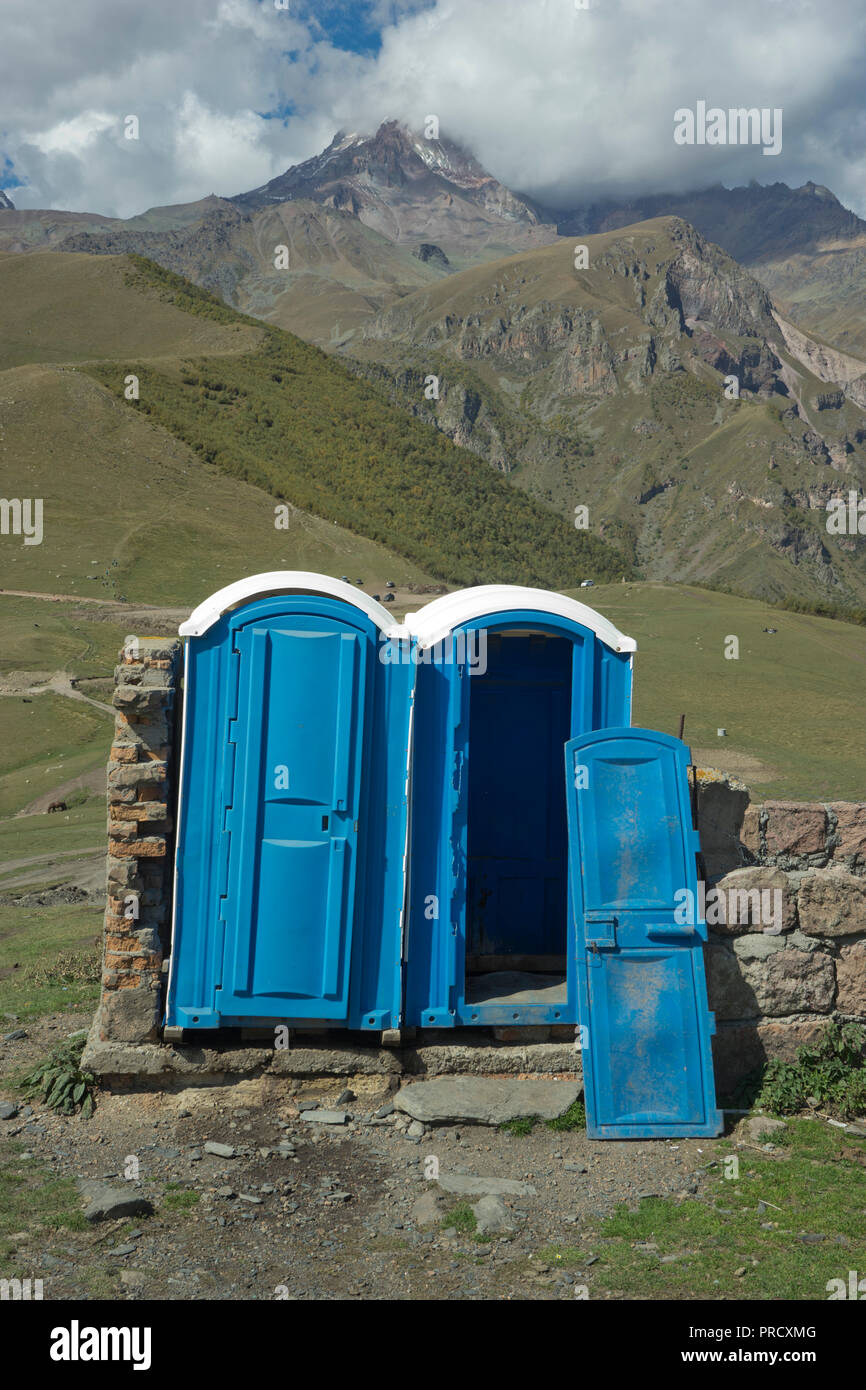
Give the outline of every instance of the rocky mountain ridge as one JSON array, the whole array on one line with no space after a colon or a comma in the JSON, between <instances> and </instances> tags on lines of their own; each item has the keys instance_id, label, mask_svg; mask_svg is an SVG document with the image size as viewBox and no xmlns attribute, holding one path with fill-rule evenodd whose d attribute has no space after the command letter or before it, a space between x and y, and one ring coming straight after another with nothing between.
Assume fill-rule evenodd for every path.
<instances>
[{"instance_id":1,"label":"rocky mountain ridge","mask_svg":"<svg viewBox=\"0 0 866 1390\"><path fill-rule=\"evenodd\" d=\"M401 299L365 327L345 350L405 408L433 423L565 516L585 504L601 533L626 547L650 577L723 582L770 598L795 593L855 604L866 596L866 546L860 537L828 538L824 522L829 498L866 482L866 423L861 403L866 385L866 363L828 353L778 316L763 285L683 221L663 218L587 239L589 269L576 271L570 241L465 272ZM731 552L732 525L747 540L741 556ZM424 384L435 378L438 398L429 400Z\"/></svg>"}]
</instances>

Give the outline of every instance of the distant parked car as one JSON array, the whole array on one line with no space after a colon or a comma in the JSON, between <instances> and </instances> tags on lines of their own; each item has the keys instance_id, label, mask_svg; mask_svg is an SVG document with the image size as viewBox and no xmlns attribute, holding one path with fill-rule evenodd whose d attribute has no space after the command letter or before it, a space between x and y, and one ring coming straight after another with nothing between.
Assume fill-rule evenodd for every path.
<instances>
[{"instance_id":1,"label":"distant parked car","mask_svg":"<svg viewBox=\"0 0 866 1390\"><path fill-rule=\"evenodd\" d=\"M393 589L395 586L394 581L388 580L386 582L386 587L389 589Z\"/></svg>"},{"instance_id":2,"label":"distant parked car","mask_svg":"<svg viewBox=\"0 0 866 1390\"><path fill-rule=\"evenodd\" d=\"M395 601L395 597L393 593L388 593L384 596L383 603L392 603Z\"/></svg>"},{"instance_id":3,"label":"distant parked car","mask_svg":"<svg viewBox=\"0 0 866 1390\"><path fill-rule=\"evenodd\" d=\"M586 580L582 581L580 586L581 588L590 587L594 587L594 582L591 578Z\"/></svg>"},{"instance_id":4,"label":"distant parked car","mask_svg":"<svg viewBox=\"0 0 866 1390\"><path fill-rule=\"evenodd\" d=\"M375 601L380 601L380 596L377 592L372 595L372 599Z\"/></svg>"}]
</instances>

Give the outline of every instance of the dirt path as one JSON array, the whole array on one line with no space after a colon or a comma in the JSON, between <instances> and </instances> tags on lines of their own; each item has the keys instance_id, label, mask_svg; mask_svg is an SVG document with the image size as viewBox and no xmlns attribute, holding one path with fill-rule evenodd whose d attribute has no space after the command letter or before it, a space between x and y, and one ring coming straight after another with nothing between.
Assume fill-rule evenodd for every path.
<instances>
[{"instance_id":1,"label":"dirt path","mask_svg":"<svg viewBox=\"0 0 866 1390\"><path fill-rule=\"evenodd\" d=\"M647 1194L698 1201L716 1140L592 1144L581 1129L558 1134L539 1126L524 1138L479 1125L441 1126L413 1139L400 1132L388 1111L391 1099L386 1077L354 1079L349 1124L337 1127L307 1122L297 1107L302 1099L334 1104L347 1083L266 1078L169 1092L104 1094L91 1121L65 1119L43 1109L0 1122L0 1150L6 1137L16 1140L50 1176L95 1178L151 1200L155 1215L103 1223L83 1232L47 1233L23 1218L9 1265L45 1273L45 1299L96 1297L181 1300L484 1299L573 1300L582 1284L596 1297L593 1285L601 1220L623 1203L633 1208ZM504 1199L517 1229L481 1244L464 1234L446 1235L439 1219L429 1225L416 1203L432 1196L431 1159L442 1173L513 1179L532 1190ZM28 1036L0 1048L0 1081L41 1055L81 1020L58 1014L24 1028ZM584 1252L586 1260L558 1265L551 1245ZM208 1141L230 1146L231 1158L205 1151ZM459 1204L456 1197L441 1197L443 1215ZM139 1179L123 1180L133 1158Z\"/></svg>"},{"instance_id":2,"label":"dirt path","mask_svg":"<svg viewBox=\"0 0 866 1390\"><path fill-rule=\"evenodd\" d=\"M51 603L66 603L78 605L88 605L97 610L104 610L105 615L122 617L126 619L131 631L136 623L144 621L167 624L172 631L189 615L189 607L142 604L134 604L104 597L93 597L85 595L35 591L21 591L0 588L0 597L14 597L29 598Z\"/></svg>"},{"instance_id":3,"label":"dirt path","mask_svg":"<svg viewBox=\"0 0 866 1390\"><path fill-rule=\"evenodd\" d=\"M85 694L73 684L73 680L66 671L59 670L50 674L12 671L0 677L0 695L15 698L23 698L37 696L49 691L67 698L86 703L113 718L115 714L114 708Z\"/></svg>"}]
</instances>

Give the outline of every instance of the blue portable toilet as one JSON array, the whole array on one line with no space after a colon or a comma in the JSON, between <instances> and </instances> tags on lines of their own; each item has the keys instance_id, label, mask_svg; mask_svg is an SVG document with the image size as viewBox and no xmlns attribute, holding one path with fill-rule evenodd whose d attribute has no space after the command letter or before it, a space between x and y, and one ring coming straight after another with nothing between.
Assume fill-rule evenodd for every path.
<instances>
[{"instance_id":1,"label":"blue portable toilet","mask_svg":"<svg viewBox=\"0 0 866 1390\"><path fill-rule=\"evenodd\" d=\"M172 946L165 1023L171 1029L211 1029L223 1026L269 1026L276 1021L375 1029L398 1027L402 1010L401 966L407 823L407 776L413 667L409 661L386 664L379 659L382 643L396 628L389 611L350 584L308 572L273 572L232 583L202 603L179 630L187 638Z\"/></svg>"},{"instance_id":2,"label":"blue portable toilet","mask_svg":"<svg viewBox=\"0 0 866 1390\"><path fill-rule=\"evenodd\" d=\"M411 785L411 838L406 977L406 1023L426 1027L578 1023L574 925L568 899L569 845L563 753L567 741L591 731L630 723L634 643L599 613L560 594L514 586L482 586L443 596L406 619L417 667Z\"/></svg>"},{"instance_id":3,"label":"blue portable toilet","mask_svg":"<svg viewBox=\"0 0 866 1390\"><path fill-rule=\"evenodd\" d=\"M398 625L384 607L347 582L305 572L275 572L232 583L200 605L179 630L187 638L174 908L165 1026L174 1030L289 1024L368 1029L544 1024L579 1025L590 1138L718 1134L702 947L707 928L697 915L696 833L692 827L685 744L664 734L630 727L634 643L599 613L563 595L514 586L483 586L439 597Z\"/></svg>"}]
</instances>

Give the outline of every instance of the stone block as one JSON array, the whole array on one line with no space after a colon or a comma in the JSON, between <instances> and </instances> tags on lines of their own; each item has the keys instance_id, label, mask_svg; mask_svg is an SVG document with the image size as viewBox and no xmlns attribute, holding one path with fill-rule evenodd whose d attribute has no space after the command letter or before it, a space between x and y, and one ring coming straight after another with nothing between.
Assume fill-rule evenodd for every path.
<instances>
[{"instance_id":1,"label":"stone block","mask_svg":"<svg viewBox=\"0 0 866 1390\"><path fill-rule=\"evenodd\" d=\"M803 1013L826 1013L832 1011L835 994L835 964L833 958L825 952L806 952L790 947L773 953L764 960L743 961L743 971L749 988L753 991L759 1014L772 1017Z\"/></svg>"},{"instance_id":2,"label":"stone block","mask_svg":"<svg viewBox=\"0 0 866 1390\"><path fill-rule=\"evenodd\" d=\"M443 1123L466 1121L489 1125L496 1125L515 1118L535 1116L545 1119L553 1119L563 1114L581 1095L581 1086L575 1082L509 1078L465 1077L455 1076L413 1083L400 1089L394 1100L396 1109L423 1123Z\"/></svg>"},{"instance_id":3,"label":"stone block","mask_svg":"<svg viewBox=\"0 0 866 1390\"><path fill-rule=\"evenodd\" d=\"M714 1012L718 1021L738 1020L756 1018L760 1012L755 995L745 976L743 967L729 945L711 941L704 948L709 1010Z\"/></svg>"},{"instance_id":4,"label":"stone block","mask_svg":"<svg viewBox=\"0 0 866 1390\"><path fill-rule=\"evenodd\" d=\"M134 821L139 822L158 821L167 819L168 813L168 807L166 803L155 800L151 801L138 801L113 807L112 818L116 821Z\"/></svg>"},{"instance_id":5,"label":"stone block","mask_svg":"<svg viewBox=\"0 0 866 1390\"><path fill-rule=\"evenodd\" d=\"M833 812L836 818L835 837L837 841L833 851L835 858L848 857L858 860L866 858L866 803L837 802L831 804L829 809Z\"/></svg>"},{"instance_id":6,"label":"stone block","mask_svg":"<svg viewBox=\"0 0 866 1390\"><path fill-rule=\"evenodd\" d=\"M800 926L809 935L824 937L847 936L866 932L866 880L834 866L805 876L800 886L798 897L798 911Z\"/></svg>"},{"instance_id":7,"label":"stone block","mask_svg":"<svg viewBox=\"0 0 866 1390\"><path fill-rule=\"evenodd\" d=\"M149 983L105 992L100 1005L99 1020L100 1038L130 1043L147 1042L155 1039L157 1035L159 994L154 982L153 988Z\"/></svg>"},{"instance_id":8,"label":"stone block","mask_svg":"<svg viewBox=\"0 0 866 1390\"><path fill-rule=\"evenodd\" d=\"M702 854L708 876L713 878L741 865L740 836L744 817L749 801L748 789L741 783L713 769L696 769L696 789L697 818Z\"/></svg>"},{"instance_id":9,"label":"stone block","mask_svg":"<svg viewBox=\"0 0 866 1390\"><path fill-rule=\"evenodd\" d=\"M127 841L113 836L109 839L109 852L113 857L152 858L165 857L167 849L165 837L142 837Z\"/></svg>"},{"instance_id":10,"label":"stone block","mask_svg":"<svg viewBox=\"0 0 866 1390\"><path fill-rule=\"evenodd\" d=\"M827 817L824 807L807 803L774 801L765 803L766 822L765 841L768 855L810 855L819 854L825 850Z\"/></svg>"},{"instance_id":11,"label":"stone block","mask_svg":"<svg viewBox=\"0 0 866 1390\"><path fill-rule=\"evenodd\" d=\"M726 875L714 885L720 896L717 910L711 910L708 889L707 921L711 930L720 934L734 935L741 932L748 932L750 926L765 928L780 926L782 931L790 931L796 924L796 893L788 877L783 870L772 866L754 865L734 870Z\"/></svg>"},{"instance_id":12,"label":"stone block","mask_svg":"<svg viewBox=\"0 0 866 1390\"><path fill-rule=\"evenodd\" d=\"M712 1041L717 1094L725 1097L739 1082L774 1058L787 1061L793 1061L800 1046L816 1043L827 1026L827 1019L787 1021L721 1023Z\"/></svg>"},{"instance_id":13,"label":"stone block","mask_svg":"<svg viewBox=\"0 0 866 1390\"><path fill-rule=\"evenodd\" d=\"M147 785L163 786L166 782L168 770L167 764L161 761L150 760L129 764L109 765L108 781L110 790L117 788L136 788Z\"/></svg>"},{"instance_id":14,"label":"stone block","mask_svg":"<svg viewBox=\"0 0 866 1390\"><path fill-rule=\"evenodd\" d=\"M836 1007L840 1012L851 1015L866 1017L866 940L843 943L840 947L836 967L837 990Z\"/></svg>"},{"instance_id":15,"label":"stone block","mask_svg":"<svg viewBox=\"0 0 866 1390\"><path fill-rule=\"evenodd\" d=\"M129 763L136 762L138 758L138 751L134 744L113 744L110 753L111 760L122 763Z\"/></svg>"},{"instance_id":16,"label":"stone block","mask_svg":"<svg viewBox=\"0 0 866 1390\"><path fill-rule=\"evenodd\" d=\"M112 702L116 708L123 709L127 716L135 722L135 715L149 715L158 714L170 707L173 699L173 691L165 687L155 688L147 688L142 686L122 685L116 687L113 693Z\"/></svg>"},{"instance_id":17,"label":"stone block","mask_svg":"<svg viewBox=\"0 0 866 1390\"><path fill-rule=\"evenodd\" d=\"M740 833L740 840L745 849L756 859L760 858L761 852L761 806L750 805L746 808Z\"/></svg>"}]
</instances>

